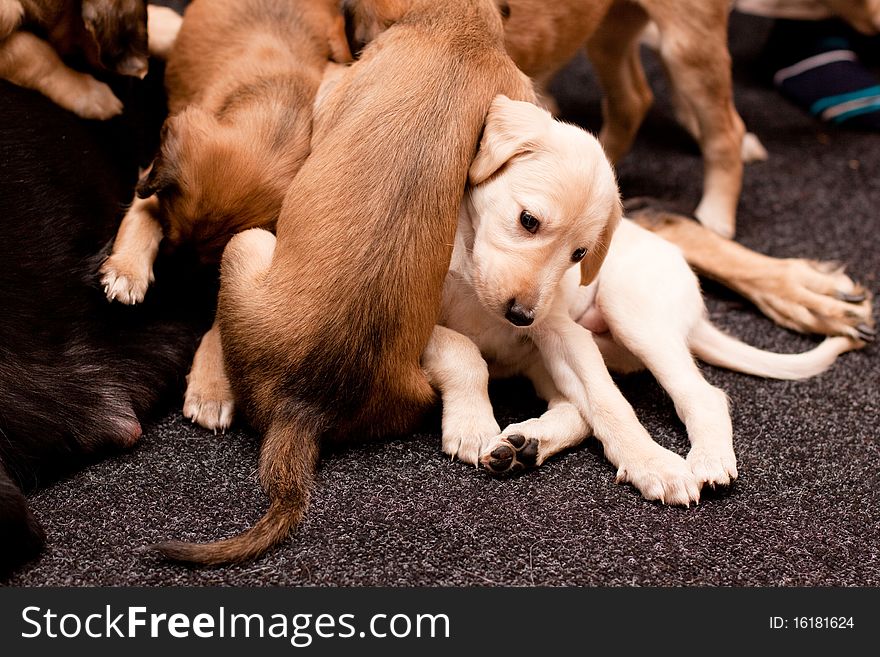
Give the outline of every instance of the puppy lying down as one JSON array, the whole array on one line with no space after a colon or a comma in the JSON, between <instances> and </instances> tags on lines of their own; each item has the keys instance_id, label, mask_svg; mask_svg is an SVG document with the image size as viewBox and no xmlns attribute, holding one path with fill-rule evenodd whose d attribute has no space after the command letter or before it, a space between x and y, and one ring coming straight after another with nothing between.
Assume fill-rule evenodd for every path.
<instances>
[{"instance_id":1,"label":"puppy lying down","mask_svg":"<svg viewBox=\"0 0 880 657\"><path fill-rule=\"evenodd\" d=\"M543 109L499 96L490 110L481 146L470 170L470 187L461 208L451 267L445 283L440 322L423 356L423 365L443 400L443 452L498 473L539 465L555 453L582 442L592 430L618 472L617 480L632 483L646 498L683 506L698 501L702 485L726 485L738 476L726 395L703 378L693 358L757 376L792 379L814 376L829 367L839 354L863 344L848 337L831 337L804 354L781 355L755 349L721 332L709 322L697 279L676 247L626 219L619 222L621 211L614 174L598 142L583 130L554 120ZM608 369L624 373L649 368L672 398L689 435L691 450L685 459L653 442L612 380ZM528 376L549 408L542 416L499 430L486 392L489 376Z\"/></svg>"}]
</instances>

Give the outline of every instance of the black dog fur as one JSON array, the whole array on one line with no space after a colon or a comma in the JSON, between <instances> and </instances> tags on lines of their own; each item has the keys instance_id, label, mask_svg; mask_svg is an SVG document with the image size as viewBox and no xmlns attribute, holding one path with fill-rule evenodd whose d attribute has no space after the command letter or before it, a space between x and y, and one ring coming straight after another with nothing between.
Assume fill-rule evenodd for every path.
<instances>
[{"instance_id":1,"label":"black dog fur","mask_svg":"<svg viewBox=\"0 0 880 657\"><path fill-rule=\"evenodd\" d=\"M156 283L141 306L129 307L108 303L98 285L97 269L105 257L127 203L131 202L140 164L150 160L164 113L160 66L154 65L148 80L108 80L127 109L122 116L107 122L83 121L37 93L0 81L0 538L0 577L38 555L45 541L41 526L28 509L25 492L93 459L133 445L141 433L141 423L165 401L180 402L184 378L201 334L210 326L216 289L216 272L200 270L186 253L159 256Z\"/></svg>"}]
</instances>

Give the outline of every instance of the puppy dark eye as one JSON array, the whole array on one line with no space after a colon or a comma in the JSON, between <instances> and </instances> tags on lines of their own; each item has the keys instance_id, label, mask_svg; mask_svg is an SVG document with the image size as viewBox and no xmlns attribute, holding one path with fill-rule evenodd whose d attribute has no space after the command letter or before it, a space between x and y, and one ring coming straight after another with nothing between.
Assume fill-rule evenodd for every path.
<instances>
[{"instance_id":1,"label":"puppy dark eye","mask_svg":"<svg viewBox=\"0 0 880 657\"><path fill-rule=\"evenodd\" d=\"M585 256L587 252L585 248L577 248L573 253L571 258L574 263L580 262Z\"/></svg>"},{"instance_id":2,"label":"puppy dark eye","mask_svg":"<svg viewBox=\"0 0 880 657\"><path fill-rule=\"evenodd\" d=\"M538 230L540 224L539 220L526 210L523 210L520 216L520 223L527 231L533 234Z\"/></svg>"}]
</instances>

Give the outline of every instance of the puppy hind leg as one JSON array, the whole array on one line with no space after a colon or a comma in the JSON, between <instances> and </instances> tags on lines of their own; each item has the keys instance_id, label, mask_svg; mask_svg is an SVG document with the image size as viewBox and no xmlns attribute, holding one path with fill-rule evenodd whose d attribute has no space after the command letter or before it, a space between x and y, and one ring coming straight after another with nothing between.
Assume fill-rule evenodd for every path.
<instances>
[{"instance_id":1,"label":"puppy hind leg","mask_svg":"<svg viewBox=\"0 0 880 657\"><path fill-rule=\"evenodd\" d=\"M527 371L539 397L548 401L548 410L539 417L510 425L489 443L480 461L484 468L494 474L513 472L542 465L548 458L580 444L590 433L590 429L576 407L563 397L556 388L548 371L542 362L537 362Z\"/></svg>"},{"instance_id":2,"label":"puppy hind leg","mask_svg":"<svg viewBox=\"0 0 880 657\"><path fill-rule=\"evenodd\" d=\"M595 69L603 95L602 105L603 123L599 138L611 162L616 163L629 151L637 131L653 101L653 95L647 81L641 64L638 38L649 17L639 6L628 2L614 4L586 45L588 55Z\"/></svg>"},{"instance_id":3,"label":"puppy hind leg","mask_svg":"<svg viewBox=\"0 0 880 657\"><path fill-rule=\"evenodd\" d=\"M60 106L86 119L108 119L121 113L123 108L121 101L114 95L110 87L91 76L74 70L64 64L55 50L46 42L29 32L19 31L13 33L0 43L0 77L19 86L39 91Z\"/></svg>"},{"instance_id":4,"label":"puppy hind leg","mask_svg":"<svg viewBox=\"0 0 880 657\"><path fill-rule=\"evenodd\" d=\"M101 283L108 300L133 305L143 301L148 287L154 281L153 264L157 256L162 236L162 229L156 217L158 210L158 199L155 195L145 199L136 198L123 218L115 238L111 254L100 267Z\"/></svg>"},{"instance_id":5,"label":"puppy hind leg","mask_svg":"<svg viewBox=\"0 0 880 657\"><path fill-rule=\"evenodd\" d=\"M466 463L477 465L488 441L500 432L500 427L495 419L488 393L488 367L477 347L469 338L451 329L437 325L422 355L422 366L432 386L440 392L442 400L442 446L443 452Z\"/></svg>"},{"instance_id":6,"label":"puppy hind leg","mask_svg":"<svg viewBox=\"0 0 880 657\"><path fill-rule=\"evenodd\" d=\"M207 429L224 432L231 426L234 412L234 397L225 371L219 325L216 319L211 328L203 337L194 357L191 369L186 378L187 384L184 398L183 415L193 422Z\"/></svg>"}]
</instances>

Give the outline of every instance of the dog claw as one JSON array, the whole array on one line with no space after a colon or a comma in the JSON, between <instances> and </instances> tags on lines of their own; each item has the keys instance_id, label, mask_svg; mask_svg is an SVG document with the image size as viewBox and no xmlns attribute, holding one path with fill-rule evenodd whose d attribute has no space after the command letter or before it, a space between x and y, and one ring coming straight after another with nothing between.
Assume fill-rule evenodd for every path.
<instances>
[{"instance_id":1,"label":"dog claw","mask_svg":"<svg viewBox=\"0 0 880 657\"><path fill-rule=\"evenodd\" d=\"M858 304L863 302L866 300L866 296L864 293L854 294L846 293L841 291L837 291L835 295L837 299L845 302L850 303Z\"/></svg>"}]
</instances>

